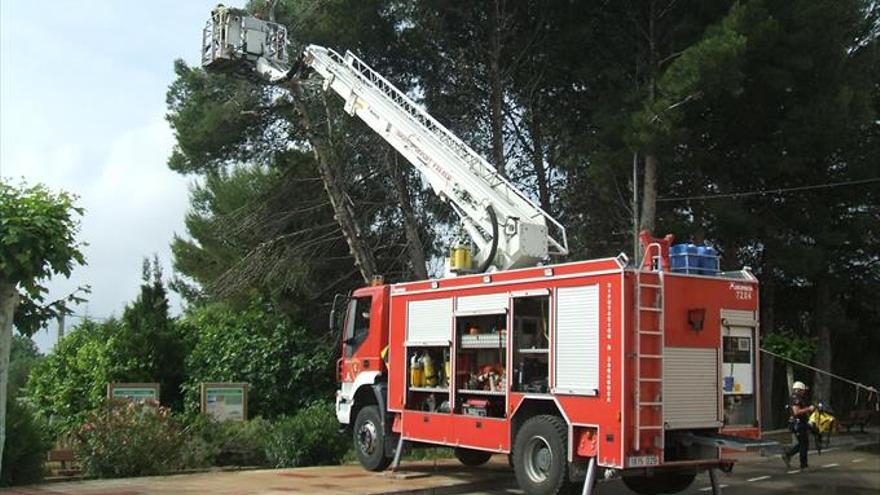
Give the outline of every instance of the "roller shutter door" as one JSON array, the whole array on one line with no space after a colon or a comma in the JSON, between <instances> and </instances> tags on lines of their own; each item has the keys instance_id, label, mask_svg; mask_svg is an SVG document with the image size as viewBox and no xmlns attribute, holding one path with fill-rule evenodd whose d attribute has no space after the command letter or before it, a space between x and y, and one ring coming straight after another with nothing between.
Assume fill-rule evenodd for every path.
<instances>
[{"instance_id":1,"label":"roller shutter door","mask_svg":"<svg viewBox=\"0 0 880 495\"><path fill-rule=\"evenodd\" d=\"M718 375L718 350L714 348L699 348L665 347L663 359L663 409L664 421L669 429L715 427L719 425L719 410L718 406L720 383Z\"/></svg>"},{"instance_id":2,"label":"roller shutter door","mask_svg":"<svg viewBox=\"0 0 880 495\"><path fill-rule=\"evenodd\" d=\"M598 387L599 357L598 343L599 333L599 294L597 285L561 288L557 292L556 303L555 354L555 393L583 395L596 395Z\"/></svg>"},{"instance_id":3,"label":"roller shutter door","mask_svg":"<svg viewBox=\"0 0 880 495\"><path fill-rule=\"evenodd\" d=\"M407 308L407 344L414 345L423 345L427 344L438 345L448 345L452 334L452 298L446 298L433 300L413 301L409 302Z\"/></svg>"}]
</instances>

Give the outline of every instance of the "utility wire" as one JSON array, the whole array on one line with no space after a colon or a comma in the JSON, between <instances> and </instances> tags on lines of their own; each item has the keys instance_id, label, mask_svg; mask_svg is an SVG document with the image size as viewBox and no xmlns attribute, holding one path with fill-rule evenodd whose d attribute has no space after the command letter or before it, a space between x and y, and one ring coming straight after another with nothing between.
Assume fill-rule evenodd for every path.
<instances>
[{"instance_id":1,"label":"utility wire","mask_svg":"<svg viewBox=\"0 0 880 495\"><path fill-rule=\"evenodd\" d=\"M806 364L762 348L760 348L760 351L775 357L812 370L832 377L839 380L850 384L854 386L876 394L878 393L878 389L872 386L865 385L818 368Z\"/></svg>"},{"instance_id":2,"label":"utility wire","mask_svg":"<svg viewBox=\"0 0 880 495\"><path fill-rule=\"evenodd\" d=\"M657 202L676 202L694 200L726 199L735 198L783 193L790 192L821 189L880 182L880 177L866 179L831 183L804 186L764 190L748 191L736 193L726 193L680 197L657 198Z\"/></svg>"}]
</instances>

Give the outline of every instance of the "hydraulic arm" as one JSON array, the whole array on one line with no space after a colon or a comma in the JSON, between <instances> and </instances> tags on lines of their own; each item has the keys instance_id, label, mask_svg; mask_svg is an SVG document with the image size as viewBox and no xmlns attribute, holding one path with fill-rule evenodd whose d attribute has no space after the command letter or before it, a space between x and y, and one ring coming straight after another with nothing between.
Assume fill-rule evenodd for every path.
<instances>
[{"instance_id":1,"label":"hydraulic arm","mask_svg":"<svg viewBox=\"0 0 880 495\"><path fill-rule=\"evenodd\" d=\"M286 58L287 34L282 25L250 17L240 10L223 8L214 10L203 35L202 65L207 69L246 71L271 83L282 84L293 78L306 78L311 70L322 77L324 91L331 90L344 99L346 112L359 117L403 156L419 171L437 195L451 206L461 219L461 226L476 247L472 264L460 267L452 260L452 271L481 271L533 266L551 256L568 254L567 240L564 227L506 179L488 162L387 80L349 51L342 55L325 47L309 45L296 65L291 66Z\"/></svg>"}]
</instances>

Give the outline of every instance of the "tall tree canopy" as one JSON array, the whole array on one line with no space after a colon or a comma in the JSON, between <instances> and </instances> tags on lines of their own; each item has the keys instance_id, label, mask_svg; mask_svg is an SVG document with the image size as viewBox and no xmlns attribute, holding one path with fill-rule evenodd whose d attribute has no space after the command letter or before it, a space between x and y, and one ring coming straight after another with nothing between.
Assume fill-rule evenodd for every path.
<instances>
[{"instance_id":1,"label":"tall tree canopy","mask_svg":"<svg viewBox=\"0 0 880 495\"><path fill-rule=\"evenodd\" d=\"M816 340L815 365L879 381L880 375L857 370L849 349L879 348L880 337L870 324L879 315L867 295L878 288L878 111L880 107L878 44L880 6L871 0L755 0L704 2L695 0L519 1L286 0L277 2L274 15L290 29L293 54L311 42L354 52L413 97L567 226L574 259L612 255L633 248L633 231L638 227L676 234L680 240L710 241L723 251L725 267L751 266L762 280L762 328ZM365 126L342 111L342 103L312 79L283 90L205 72L176 63L178 78L168 91L169 118L179 143L168 164L175 170L205 178L193 191L193 210L187 220L190 237L175 240L176 269L190 280L199 300L247 300L255 292L269 295L290 314L322 314L313 310L377 272L394 281L437 273L443 242L454 219L397 155ZM829 396L829 384L816 376L817 392ZM633 165L639 185L639 200L633 205ZM263 1L247 7L263 10Z\"/></svg>"}]
</instances>

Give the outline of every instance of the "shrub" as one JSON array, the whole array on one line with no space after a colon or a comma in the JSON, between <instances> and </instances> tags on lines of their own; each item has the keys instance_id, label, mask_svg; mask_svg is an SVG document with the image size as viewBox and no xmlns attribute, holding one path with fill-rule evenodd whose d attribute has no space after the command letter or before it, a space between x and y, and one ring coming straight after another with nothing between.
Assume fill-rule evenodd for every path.
<instances>
[{"instance_id":1,"label":"shrub","mask_svg":"<svg viewBox=\"0 0 880 495\"><path fill-rule=\"evenodd\" d=\"M270 464L275 467L290 467L329 464L339 464L350 447L349 436L338 433L338 425L332 405L325 401L316 401L301 409L293 416L278 419L269 432L266 443L266 455Z\"/></svg>"},{"instance_id":2,"label":"shrub","mask_svg":"<svg viewBox=\"0 0 880 495\"><path fill-rule=\"evenodd\" d=\"M43 468L47 452L51 447L51 443L46 431L46 427L34 415L30 408L10 398L7 403L7 411L6 422L7 434L3 453L2 474L0 474L0 486L33 483L39 481L43 475Z\"/></svg>"},{"instance_id":3,"label":"shrub","mask_svg":"<svg viewBox=\"0 0 880 495\"><path fill-rule=\"evenodd\" d=\"M41 358L35 344L27 337L16 335L12 338L7 395L6 438L3 452L2 473L0 473L0 486L38 482L42 478L44 463L47 451L51 448L51 442L46 432L47 426L35 416L33 409L19 400L20 390L27 380L32 368Z\"/></svg>"},{"instance_id":4,"label":"shrub","mask_svg":"<svg viewBox=\"0 0 880 495\"><path fill-rule=\"evenodd\" d=\"M293 411L318 398L331 396L333 388L333 353L324 336L311 336L307 330L282 316L265 302L256 299L246 309L238 310L219 304L192 309L180 322L184 332L194 338L195 344L186 362L188 378L184 386L187 411L199 410L199 382L248 382L248 410L251 415L271 418Z\"/></svg>"},{"instance_id":5,"label":"shrub","mask_svg":"<svg viewBox=\"0 0 880 495\"><path fill-rule=\"evenodd\" d=\"M103 406L87 415L85 423L75 431L75 453L85 474L98 477L120 477L158 474L177 469L182 465L181 458L184 442L184 436L178 423L171 417L169 409L146 402L137 403L116 400L106 401Z\"/></svg>"},{"instance_id":6,"label":"shrub","mask_svg":"<svg viewBox=\"0 0 880 495\"><path fill-rule=\"evenodd\" d=\"M217 422L201 414L188 426L186 444L183 448L183 462L185 466L194 468L212 466L267 466L265 445L271 424L259 417L243 422L235 421Z\"/></svg>"}]
</instances>

